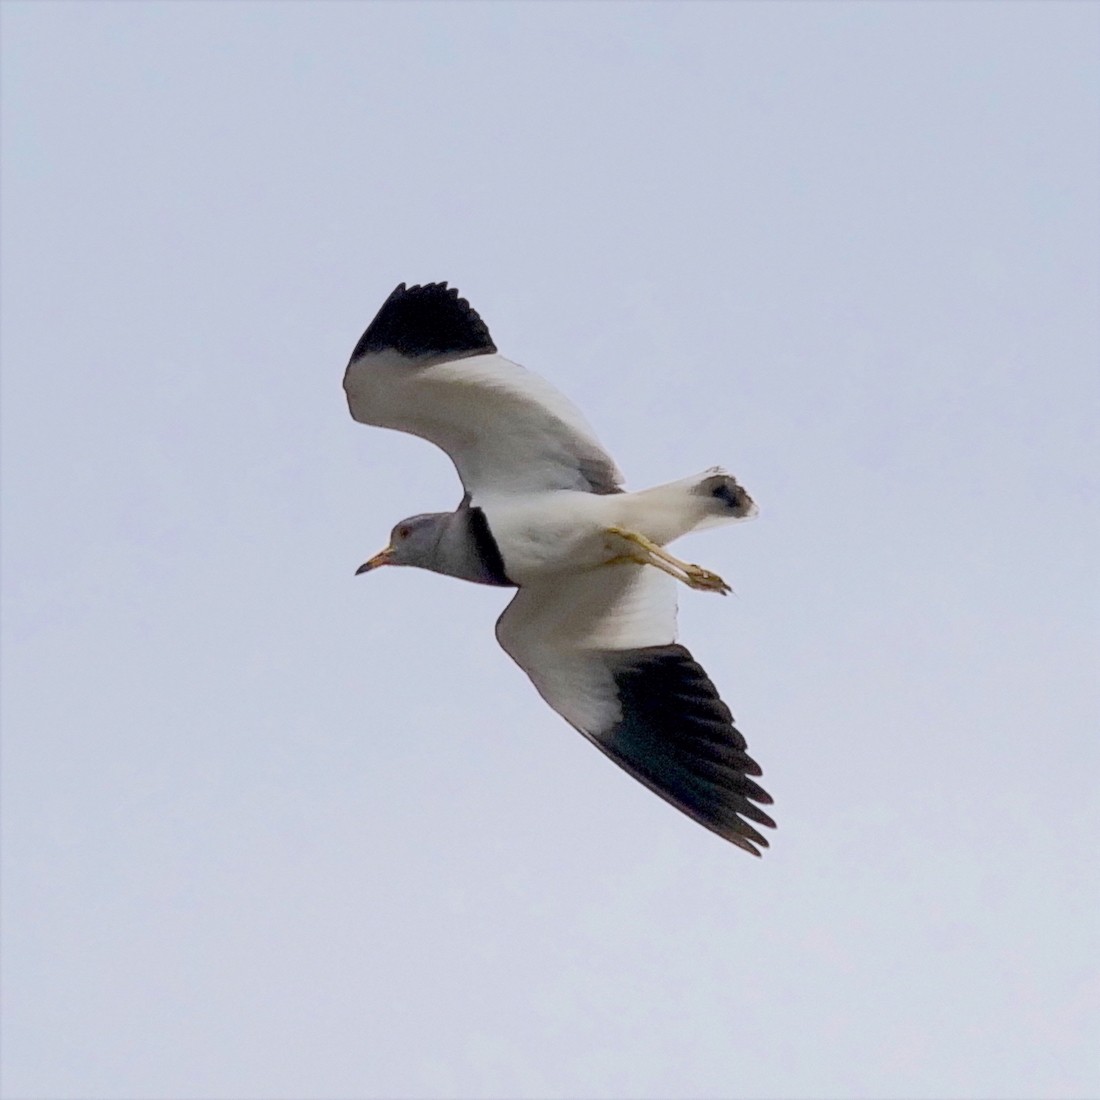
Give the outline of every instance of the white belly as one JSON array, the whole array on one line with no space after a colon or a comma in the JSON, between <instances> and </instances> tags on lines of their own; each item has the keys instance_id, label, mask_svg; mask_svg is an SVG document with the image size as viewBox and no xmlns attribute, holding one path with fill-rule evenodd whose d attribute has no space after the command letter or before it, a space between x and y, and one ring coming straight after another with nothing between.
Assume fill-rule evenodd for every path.
<instances>
[{"instance_id":1,"label":"white belly","mask_svg":"<svg viewBox=\"0 0 1100 1100\"><path fill-rule=\"evenodd\" d=\"M613 504L615 497L565 490L549 493L514 495L476 499L472 503L483 510L504 562L508 577L520 585L560 572L573 572L602 565L617 553L615 537L604 534L607 527L615 522Z\"/></svg>"}]
</instances>

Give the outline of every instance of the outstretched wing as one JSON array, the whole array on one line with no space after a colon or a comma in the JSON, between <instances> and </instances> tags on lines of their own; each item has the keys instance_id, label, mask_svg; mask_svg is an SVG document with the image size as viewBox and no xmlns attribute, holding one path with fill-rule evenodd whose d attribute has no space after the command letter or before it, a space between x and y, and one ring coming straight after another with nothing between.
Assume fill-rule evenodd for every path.
<instances>
[{"instance_id":1,"label":"outstretched wing","mask_svg":"<svg viewBox=\"0 0 1100 1100\"><path fill-rule=\"evenodd\" d=\"M545 380L497 354L487 326L455 289L436 283L408 288L403 283L394 290L355 347L345 374L344 385L352 417L362 423L408 432L434 442L450 456L466 489L475 499L483 492L517 492L571 489L604 494L619 492L622 476L579 411Z\"/></svg>"},{"instance_id":2,"label":"outstretched wing","mask_svg":"<svg viewBox=\"0 0 1100 1100\"><path fill-rule=\"evenodd\" d=\"M656 793L722 837L756 856L769 843L750 822L774 828L774 821L759 806L773 800L752 778L762 770L747 754L747 744L709 678L685 647L675 644L676 581L656 569L624 563L522 587L497 622L498 642L527 674L547 703L614 761Z\"/></svg>"}]
</instances>

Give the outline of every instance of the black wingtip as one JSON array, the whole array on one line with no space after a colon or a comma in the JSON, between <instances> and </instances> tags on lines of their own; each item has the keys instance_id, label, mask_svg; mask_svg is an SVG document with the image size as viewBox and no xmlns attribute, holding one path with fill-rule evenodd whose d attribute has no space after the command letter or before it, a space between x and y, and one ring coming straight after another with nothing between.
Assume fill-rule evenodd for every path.
<instances>
[{"instance_id":1,"label":"black wingtip","mask_svg":"<svg viewBox=\"0 0 1100 1100\"><path fill-rule=\"evenodd\" d=\"M762 770L747 752L747 745L710 679L683 646L672 645L622 651L615 655L613 674L623 714L617 725L593 740L613 759L658 794L719 835L754 856L769 842L750 822L774 829L776 823L758 804L770 804L772 799L750 776L759 776Z\"/></svg>"},{"instance_id":2,"label":"black wingtip","mask_svg":"<svg viewBox=\"0 0 1100 1100\"><path fill-rule=\"evenodd\" d=\"M485 322L455 288L448 288L446 281L408 287L403 283L399 284L387 299L356 345L351 356L352 363L365 354L390 350L414 358L448 356L458 357L497 351Z\"/></svg>"}]
</instances>

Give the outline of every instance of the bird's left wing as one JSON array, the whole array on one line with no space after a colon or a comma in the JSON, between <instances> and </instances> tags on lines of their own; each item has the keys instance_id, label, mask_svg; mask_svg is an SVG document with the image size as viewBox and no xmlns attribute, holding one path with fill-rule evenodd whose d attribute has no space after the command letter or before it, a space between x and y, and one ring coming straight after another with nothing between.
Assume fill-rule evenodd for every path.
<instances>
[{"instance_id":1,"label":"bird's left wing","mask_svg":"<svg viewBox=\"0 0 1100 1100\"><path fill-rule=\"evenodd\" d=\"M569 489L605 494L620 492L622 476L577 408L542 378L499 355L484 322L454 288L439 283L407 288L403 283L396 288L356 345L345 373L344 386L353 418L363 423L408 432L433 442L450 456L468 493L476 500L483 493L539 491Z\"/></svg>"},{"instance_id":2,"label":"bird's left wing","mask_svg":"<svg viewBox=\"0 0 1100 1100\"><path fill-rule=\"evenodd\" d=\"M757 804L771 804L772 798L750 777L762 774L711 681L685 647L675 644L676 581L658 570L631 564L618 564L522 587L498 621L496 634L501 645L530 678L546 702L610 758L659 795L714 832L754 855L769 843L750 822L774 828L774 821Z\"/></svg>"}]
</instances>

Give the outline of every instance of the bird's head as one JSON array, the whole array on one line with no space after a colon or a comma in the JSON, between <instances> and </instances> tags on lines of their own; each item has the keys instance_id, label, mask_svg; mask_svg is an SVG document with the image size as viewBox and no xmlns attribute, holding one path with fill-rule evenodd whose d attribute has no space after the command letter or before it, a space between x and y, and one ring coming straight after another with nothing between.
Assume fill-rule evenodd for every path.
<instances>
[{"instance_id":1,"label":"bird's head","mask_svg":"<svg viewBox=\"0 0 1100 1100\"><path fill-rule=\"evenodd\" d=\"M448 517L444 512L412 516L399 522L391 532L389 545L358 568L356 576L384 565L398 565L430 567L442 532L441 521Z\"/></svg>"}]
</instances>

